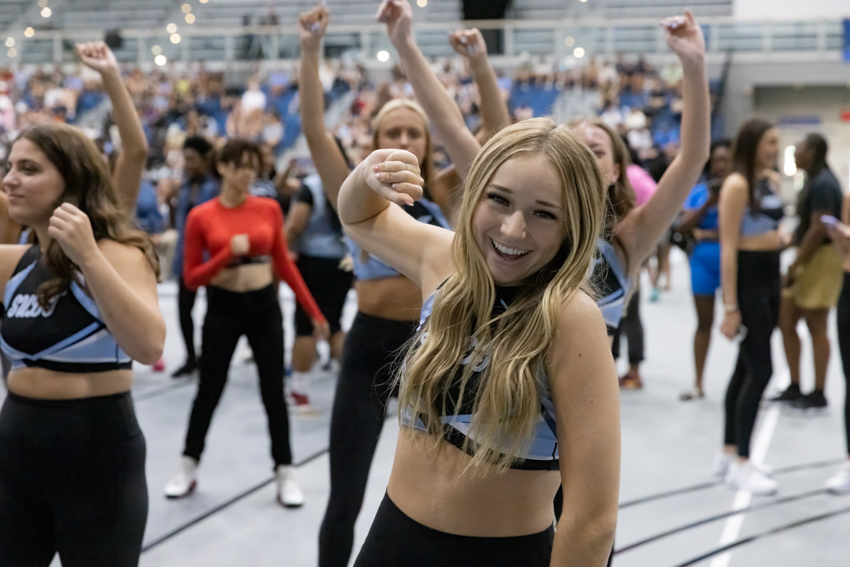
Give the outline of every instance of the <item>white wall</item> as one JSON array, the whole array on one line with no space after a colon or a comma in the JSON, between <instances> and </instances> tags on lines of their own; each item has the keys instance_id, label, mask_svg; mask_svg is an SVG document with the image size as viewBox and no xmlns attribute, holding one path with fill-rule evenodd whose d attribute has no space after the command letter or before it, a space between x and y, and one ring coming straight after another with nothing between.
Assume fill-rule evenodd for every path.
<instances>
[{"instance_id":1,"label":"white wall","mask_svg":"<svg viewBox=\"0 0 850 567\"><path fill-rule=\"evenodd\" d=\"M845 0L733 0L733 15L737 18L747 20L802 20L822 18L850 18L850 2Z\"/></svg>"}]
</instances>

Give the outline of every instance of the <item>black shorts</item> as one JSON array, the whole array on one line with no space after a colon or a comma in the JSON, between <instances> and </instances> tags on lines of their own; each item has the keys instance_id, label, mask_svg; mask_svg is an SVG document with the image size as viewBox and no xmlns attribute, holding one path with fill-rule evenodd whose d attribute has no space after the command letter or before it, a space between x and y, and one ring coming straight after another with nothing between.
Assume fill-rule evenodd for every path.
<instances>
[{"instance_id":1,"label":"black shorts","mask_svg":"<svg viewBox=\"0 0 850 567\"><path fill-rule=\"evenodd\" d=\"M320 310L327 320L332 334L341 331L340 320L347 295L352 285L353 279L353 274L339 268L340 259L324 258L299 255L296 265L300 272L307 287L313 296ZM313 335L313 327L310 317L300 304L296 303L295 320L296 337Z\"/></svg>"},{"instance_id":2,"label":"black shorts","mask_svg":"<svg viewBox=\"0 0 850 567\"><path fill-rule=\"evenodd\" d=\"M438 531L418 523L403 513L385 494L368 535L353 567L396 567L402 565L406 567L549 567L554 533L554 527L532 535L512 537L474 537L454 535Z\"/></svg>"}]
</instances>

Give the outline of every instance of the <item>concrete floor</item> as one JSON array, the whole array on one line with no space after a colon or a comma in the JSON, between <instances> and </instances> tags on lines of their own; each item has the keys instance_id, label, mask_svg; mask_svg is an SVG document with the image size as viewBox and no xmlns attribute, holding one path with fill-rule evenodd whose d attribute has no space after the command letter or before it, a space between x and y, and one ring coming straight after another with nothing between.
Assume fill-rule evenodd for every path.
<instances>
[{"instance_id":1,"label":"concrete floor","mask_svg":"<svg viewBox=\"0 0 850 567\"><path fill-rule=\"evenodd\" d=\"M716 333L707 367L707 399L683 404L677 394L693 380L691 341L695 320L689 289L689 272L683 255L673 253L673 291L663 293L660 302L641 305L647 340L646 362L642 367L645 390L622 393L623 460L619 519L615 565L620 566L843 566L850 565L850 498L825 495L822 485L845 456L842 417L844 383L835 347L826 390L831 409L827 416L807 417L765 406L758 423L753 452L775 467L781 490L776 497L762 498L734 493L714 482L710 474L712 460L721 443L723 393L734 363L735 347ZM142 567L183 567L187 565L316 567L317 535L328 493L327 426L335 379L331 373L318 373L313 384L314 415L292 417L294 454L307 502L301 510L285 510L276 504L265 419L253 365L246 363L238 350L232 366L229 383L210 430L196 494L186 500L166 501L161 491L178 462L195 387L193 379L172 380L167 373L155 374L147 367L138 367L134 393L138 415L148 443L147 473L151 501ZM388 421L374 461L363 511L357 524L356 547L360 546L386 487L398 428L394 419ZM175 289L166 283L161 289L161 303L169 328L165 357L170 372L182 362L183 349L177 325ZM784 387L788 373L778 331L774 338L775 375L771 390ZM803 386L807 390L812 380L810 352L804 339ZM794 527L794 523L844 510L848 512ZM746 505L760 508L736 516L730 513ZM285 312L293 307L288 290L283 293ZM200 324L204 305L201 296L195 314ZM722 547L743 540L724 555Z\"/></svg>"}]
</instances>

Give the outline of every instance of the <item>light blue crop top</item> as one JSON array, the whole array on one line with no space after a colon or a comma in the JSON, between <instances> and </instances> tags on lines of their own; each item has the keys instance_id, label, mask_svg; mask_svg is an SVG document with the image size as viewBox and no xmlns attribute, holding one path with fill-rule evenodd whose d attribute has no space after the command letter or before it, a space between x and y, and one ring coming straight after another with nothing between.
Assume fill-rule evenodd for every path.
<instances>
[{"instance_id":1,"label":"light blue crop top","mask_svg":"<svg viewBox=\"0 0 850 567\"><path fill-rule=\"evenodd\" d=\"M777 229L784 214L783 204L777 192L770 183L768 178L763 178L757 182L753 195L754 200L760 204L757 210L750 206L747 207L742 218L740 236L753 236L771 232Z\"/></svg>"},{"instance_id":2,"label":"light blue crop top","mask_svg":"<svg viewBox=\"0 0 850 567\"><path fill-rule=\"evenodd\" d=\"M335 259L340 259L345 256L346 248L342 241L341 230L336 229L331 218L333 211L330 207L324 192L322 183L319 175L314 173L304 178L302 184L310 191L312 210L308 223L298 241L297 246L299 253L312 257Z\"/></svg>"},{"instance_id":3,"label":"light blue crop top","mask_svg":"<svg viewBox=\"0 0 850 567\"><path fill-rule=\"evenodd\" d=\"M559 470L559 455L555 414L549 386L549 378L541 367L539 377L541 410L536 424L532 441L525 453L510 466L514 469L527 470ZM476 366L468 381L457 415L449 415L443 416L444 439L462 450L465 439L470 435L470 426L480 373L490 364L490 358L487 354ZM522 288L504 288L496 286L497 298L493 316L503 312ZM439 288L424 302L421 312L419 331L424 326L432 311ZM403 425L422 431L426 429L420 417L413 420L408 410L401 413L401 420ZM453 400L457 400L459 393L459 380L455 380L450 389L447 407L453 407ZM460 363L465 366L473 361L473 351L476 343L472 340L468 354ZM427 332L421 334L420 342L424 344L428 336Z\"/></svg>"},{"instance_id":4,"label":"light blue crop top","mask_svg":"<svg viewBox=\"0 0 850 567\"><path fill-rule=\"evenodd\" d=\"M362 281L398 276L399 272L390 267L371 254L364 260L361 253L362 249L351 239L346 237L345 242L353 261L355 278ZM427 199L423 198L415 202L413 206L405 206L401 208L420 222L448 229L450 226L439 206Z\"/></svg>"}]
</instances>

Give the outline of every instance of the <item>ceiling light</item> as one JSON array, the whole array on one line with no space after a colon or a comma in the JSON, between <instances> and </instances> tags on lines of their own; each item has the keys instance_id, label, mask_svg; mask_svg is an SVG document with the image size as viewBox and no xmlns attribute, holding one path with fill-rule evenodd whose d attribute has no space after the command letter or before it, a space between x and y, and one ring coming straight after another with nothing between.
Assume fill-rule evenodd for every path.
<instances>
[{"instance_id":1,"label":"ceiling light","mask_svg":"<svg viewBox=\"0 0 850 567\"><path fill-rule=\"evenodd\" d=\"M174 44L178 44L181 40L181 36L177 33L173 33L170 37L170 41Z\"/></svg>"},{"instance_id":2,"label":"ceiling light","mask_svg":"<svg viewBox=\"0 0 850 567\"><path fill-rule=\"evenodd\" d=\"M154 45L153 47L152 45L151 51L153 55L160 55L162 52L162 50L160 46L158 45Z\"/></svg>"},{"instance_id":3,"label":"ceiling light","mask_svg":"<svg viewBox=\"0 0 850 567\"><path fill-rule=\"evenodd\" d=\"M186 14L185 19L186 23L189 24L193 24L195 21L195 17L193 14L189 13L190 14Z\"/></svg>"},{"instance_id":4,"label":"ceiling light","mask_svg":"<svg viewBox=\"0 0 850 567\"><path fill-rule=\"evenodd\" d=\"M390 57L389 53L385 50L382 50L377 53L377 57L378 61L382 62L386 62L388 61Z\"/></svg>"},{"instance_id":5,"label":"ceiling light","mask_svg":"<svg viewBox=\"0 0 850 567\"><path fill-rule=\"evenodd\" d=\"M52 14L52 10L48 7L44 7L41 11L41 16L45 18L49 18Z\"/></svg>"},{"instance_id":6,"label":"ceiling light","mask_svg":"<svg viewBox=\"0 0 850 567\"><path fill-rule=\"evenodd\" d=\"M34 36L34 29L31 27L27 27L24 32L24 35L29 38Z\"/></svg>"},{"instance_id":7,"label":"ceiling light","mask_svg":"<svg viewBox=\"0 0 850 567\"><path fill-rule=\"evenodd\" d=\"M585 50L581 47L576 47L573 52L573 54L576 58L580 58L584 57L585 53Z\"/></svg>"},{"instance_id":8,"label":"ceiling light","mask_svg":"<svg viewBox=\"0 0 850 567\"><path fill-rule=\"evenodd\" d=\"M5 46L8 47L14 47L15 43L15 42L14 38L10 37L5 41Z\"/></svg>"},{"instance_id":9,"label":"ceiling light","mask_svg":"<svg viewBox=\"0 0 850 567\"><path fill-rule=\"evenodd\" d=\"M169 23L166 27L167 32L170 34L174 34L177 30L177 25L173 23Z\"/></svg>"},{"instance_id":10,"label":"ceiling light","mask_svg":"<svg viewBox=\"0 0 850 567\"><path fill-rule=\"evenodd\" d=\"M167 62L167 58L163 55L159 55L155 57L154 61L156 65L161 66L165 65Z\"/></svg>"}]
</instances>

